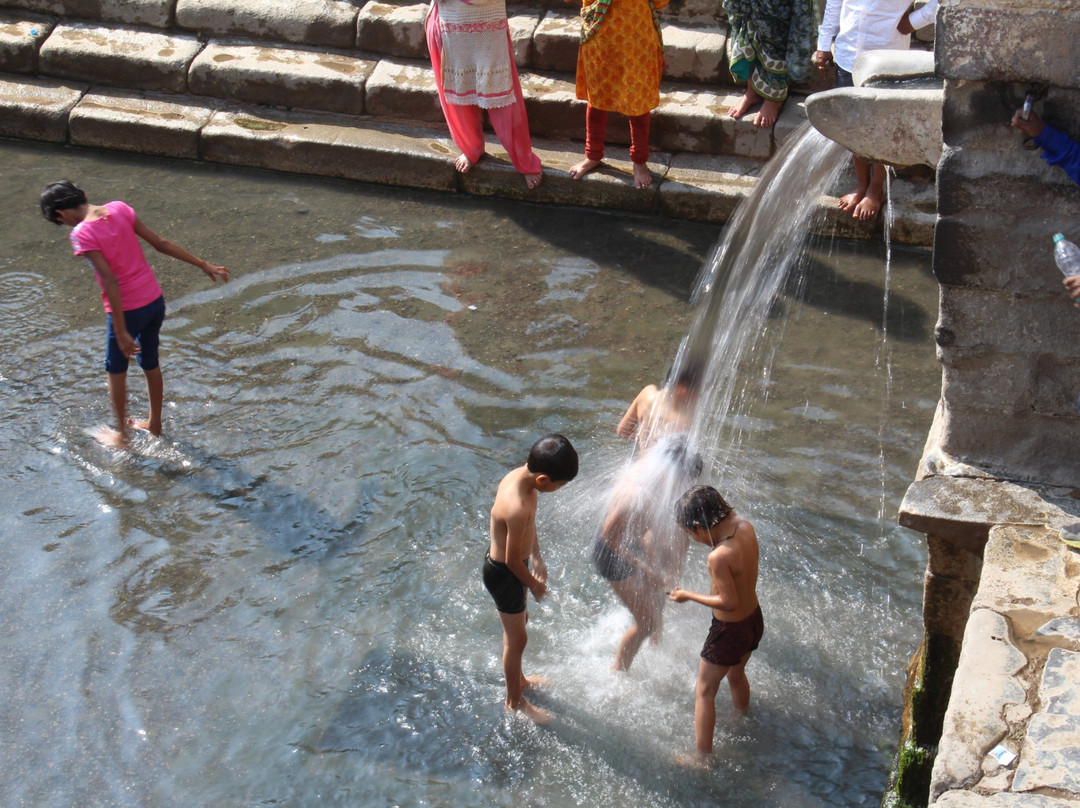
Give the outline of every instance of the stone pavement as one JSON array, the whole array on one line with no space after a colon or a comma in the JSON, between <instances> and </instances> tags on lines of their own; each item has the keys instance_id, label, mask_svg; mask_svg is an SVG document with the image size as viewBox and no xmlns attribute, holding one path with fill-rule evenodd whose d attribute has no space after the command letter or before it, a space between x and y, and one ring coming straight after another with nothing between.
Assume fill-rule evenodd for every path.
<instances>
[{"instance_id":1,"label":"stone pavement","mask_svg":"<svg viewBox=\"0 0 1080 808\"><path fill-rule=\"evenodd\" d=\"M346 2L342 0L0 0L0 135L415 187L724 222L749 190L764 163L805 118L801 95L793 95L773 129L762 129L725 115L739 93L725 68L726 24L683 1L663 24L666 66L661 105L653 115L651 169L657 182L644 193L631 187L627 126L613 119L605 168L580 181L571 181L565 171L581 157L585 105L574 96L578 22L565 3L512 9L510 27L535 145L545 167L543 185L529 193L494 137L489 137L489 158L463 176L452 170L455 150L442 121L423 32L425 3ZM894 243L931 244L936 201L930 174L914 172L892 182L895 217L891 235ZM824 198L822 230L843 237L878 237L882 223L858 223L834 210L836 198Z\"/></svg>"},{"instance_id":2,"label":"stone pavement","mask_svg":"<svg viewBox=\"0 0 1080 808\"><path fill-rule=\"evenodd\" d=\"M902 504L902 522L929 533L947 533L941 525L992 525L982 555L977 587L963 631L963 642L931 777L929 804L935 808L1075 808L1080 805L1080 551L1063 543L1059 532L1066 524L1080 526L1080 492L1071 489L1019 484L999 480L964 465L915 481ZM932 578L960 580L962 572L943 563L939 549L928 573L927 609L934 611ZM1006 751L1002 759L991 753Z\"/></svg>"}]
</instances>

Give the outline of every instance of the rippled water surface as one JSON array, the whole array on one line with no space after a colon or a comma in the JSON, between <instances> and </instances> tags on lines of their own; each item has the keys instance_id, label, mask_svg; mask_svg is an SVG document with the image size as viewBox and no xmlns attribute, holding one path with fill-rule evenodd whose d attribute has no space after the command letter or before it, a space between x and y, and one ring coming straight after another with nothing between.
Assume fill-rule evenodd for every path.
<instances>
[{"instance_id":1,"label":"rippled water surface","mask_svg":"<svg viewBox=\"0 0 1080 808\"><path fill-rule=\"evenodd\" d=\"M896 506L914 472L939 387L931 339L937 297L926 254L894 251L888 314L883 316L884 252L835 241L818 246L802 299L783 297L775 308L785 335L725 481L737 508L755 522L761 540L766 639L748 667L755 703L745 719L733 720L722 688L714 770L684 773L670 759L692 746L693 684L709 611L691 604L669 607L663 640L644 649L628 676L608 673L616 643L629 617L592 569L587 550L609 482L629 453L613 429L637 389L661 378L692 318L688 300L698 268L719 232L715 227L406 192L0 141L0 188L9 205L0 232L2 542L0 558L0 806L148 806L877 806L895 749L905 663L917 644L924 551L919 536L895 526ZM71 255L66 235L35 212L41 186L66 175L101 202L122 197L153 228L235 273L231 284L214 287L196 269L160 256L154 261L169 303L162 353L166 388L165 435L119 455L100 448L86 431L108 419L102 359L104 320L90 270ZM532 606L526 669L552 681L535 700L558 716L545 730L503 714L498 618L478 575L494 486L548 430L568 434L583 456L580 479L541 500L540 531L551 578L546 602ZM707 587L702 548L694 547L683 580L690 589ZM132 371L134 412L144 408L141 374Z\"/></svg>"}]
</instances>

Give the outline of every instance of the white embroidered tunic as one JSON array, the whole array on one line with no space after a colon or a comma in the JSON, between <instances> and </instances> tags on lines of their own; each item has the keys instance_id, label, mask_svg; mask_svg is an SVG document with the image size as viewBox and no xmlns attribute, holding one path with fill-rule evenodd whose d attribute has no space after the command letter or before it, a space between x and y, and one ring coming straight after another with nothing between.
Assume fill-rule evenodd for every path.
<instances>
[{"instance_id":1,"label":"white embroidered tunic","mask_svg":"<svg viewBox=\"0 0 1080 808\"><path fill-rule=\"evenodd\" d=\"M474 105L488 110L515 104L513 75L505 5L505 0L475 0L469 3L458 0L433 0L433 7L437 2L439 19L439 31L442 43L442 72L441 81L447 103L461 106Z\"/></svg>"}]
</instances>

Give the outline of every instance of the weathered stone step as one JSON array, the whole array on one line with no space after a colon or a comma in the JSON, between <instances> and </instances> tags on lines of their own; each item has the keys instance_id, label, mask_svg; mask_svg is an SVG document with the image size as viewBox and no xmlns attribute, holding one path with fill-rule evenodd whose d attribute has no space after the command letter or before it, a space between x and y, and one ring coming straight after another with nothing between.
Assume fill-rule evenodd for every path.
<instances>
[{"instance_id":1,"label":"weathered stone step","mask_svg":"<svg viewBox=\"0 0 1080 808\"><path fill-rule=\"evenodd\" d=\"M213 40L205 45L193 35L77 23L61 23L48 30L33 28L11 51L27 51L40 40L35 69L42 75L114 88L196 94L230 100L323 111L364 115L436 124L442 121L433 74L427 59L384 58L380 60L360 58L345 52L259 44L248 41ZM762 159L770 157L777 138L783 139L804 117L798 104L788 103L774 131L752 126L749 119L737 122L725 116L736 95L719 90L702 90L690 85L664 84L661 102L653 118L652 144L661 150L725 154ZM539 137L584 140L584 102L576 100L572 75L523 70L521 78L532 131ZM617 119L609 134L609 142L627 145L630 136L625 121Z\"/></svg>"},{"instance_id":2,"label":"weathered stone step","mask_svg":"<svg viewBox=\"0 0 1080 808\"><path fill-rule=\"evenodd\" d=\"M657 212L680 218L723 222L753 186L761 161L655 150L648 166L657 180L649 190L634 189L627 149L611 148L603 168L581 180L571 180L566 170L581 157L579 145L537 138L533 143L544 165L544 182L529 192L494 137L488 137L488 157L463 176L452 169L456 150L442 126L404 125L366 117L290 112L166 94L92 90L85 84L0 75L0 136L28 137L94 148L104 148L392 185L640 212ZM893 181L892 187L897 216L891 236L896 243L927 244L932 233L934 201L932 185ZM827 213L825 231L843 237L865 237L875 232L875 223L858 223L835 211L836 198L825 197L820 204Z\"/></svg>"}]
</instances>

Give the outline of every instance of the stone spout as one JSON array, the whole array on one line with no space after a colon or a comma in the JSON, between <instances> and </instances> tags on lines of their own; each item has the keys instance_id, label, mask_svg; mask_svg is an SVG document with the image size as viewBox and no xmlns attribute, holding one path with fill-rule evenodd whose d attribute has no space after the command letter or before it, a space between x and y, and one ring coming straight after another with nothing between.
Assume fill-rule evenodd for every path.
<instances>
[{"instance_id":1,"label":"stone spout","mask_svg":"<svg viewBox=\"0 0 1080 808\"><path fill-rule=\"evenodd\" d=\"M918 51L877 51L859 55L853 73L857 87L835 89L813 94L805 101L808 120L821 133L868 160L899 166L926 165L936 168L942 152L942 83L934 74L933 53Z\"/></svg>"}]
</instances>

